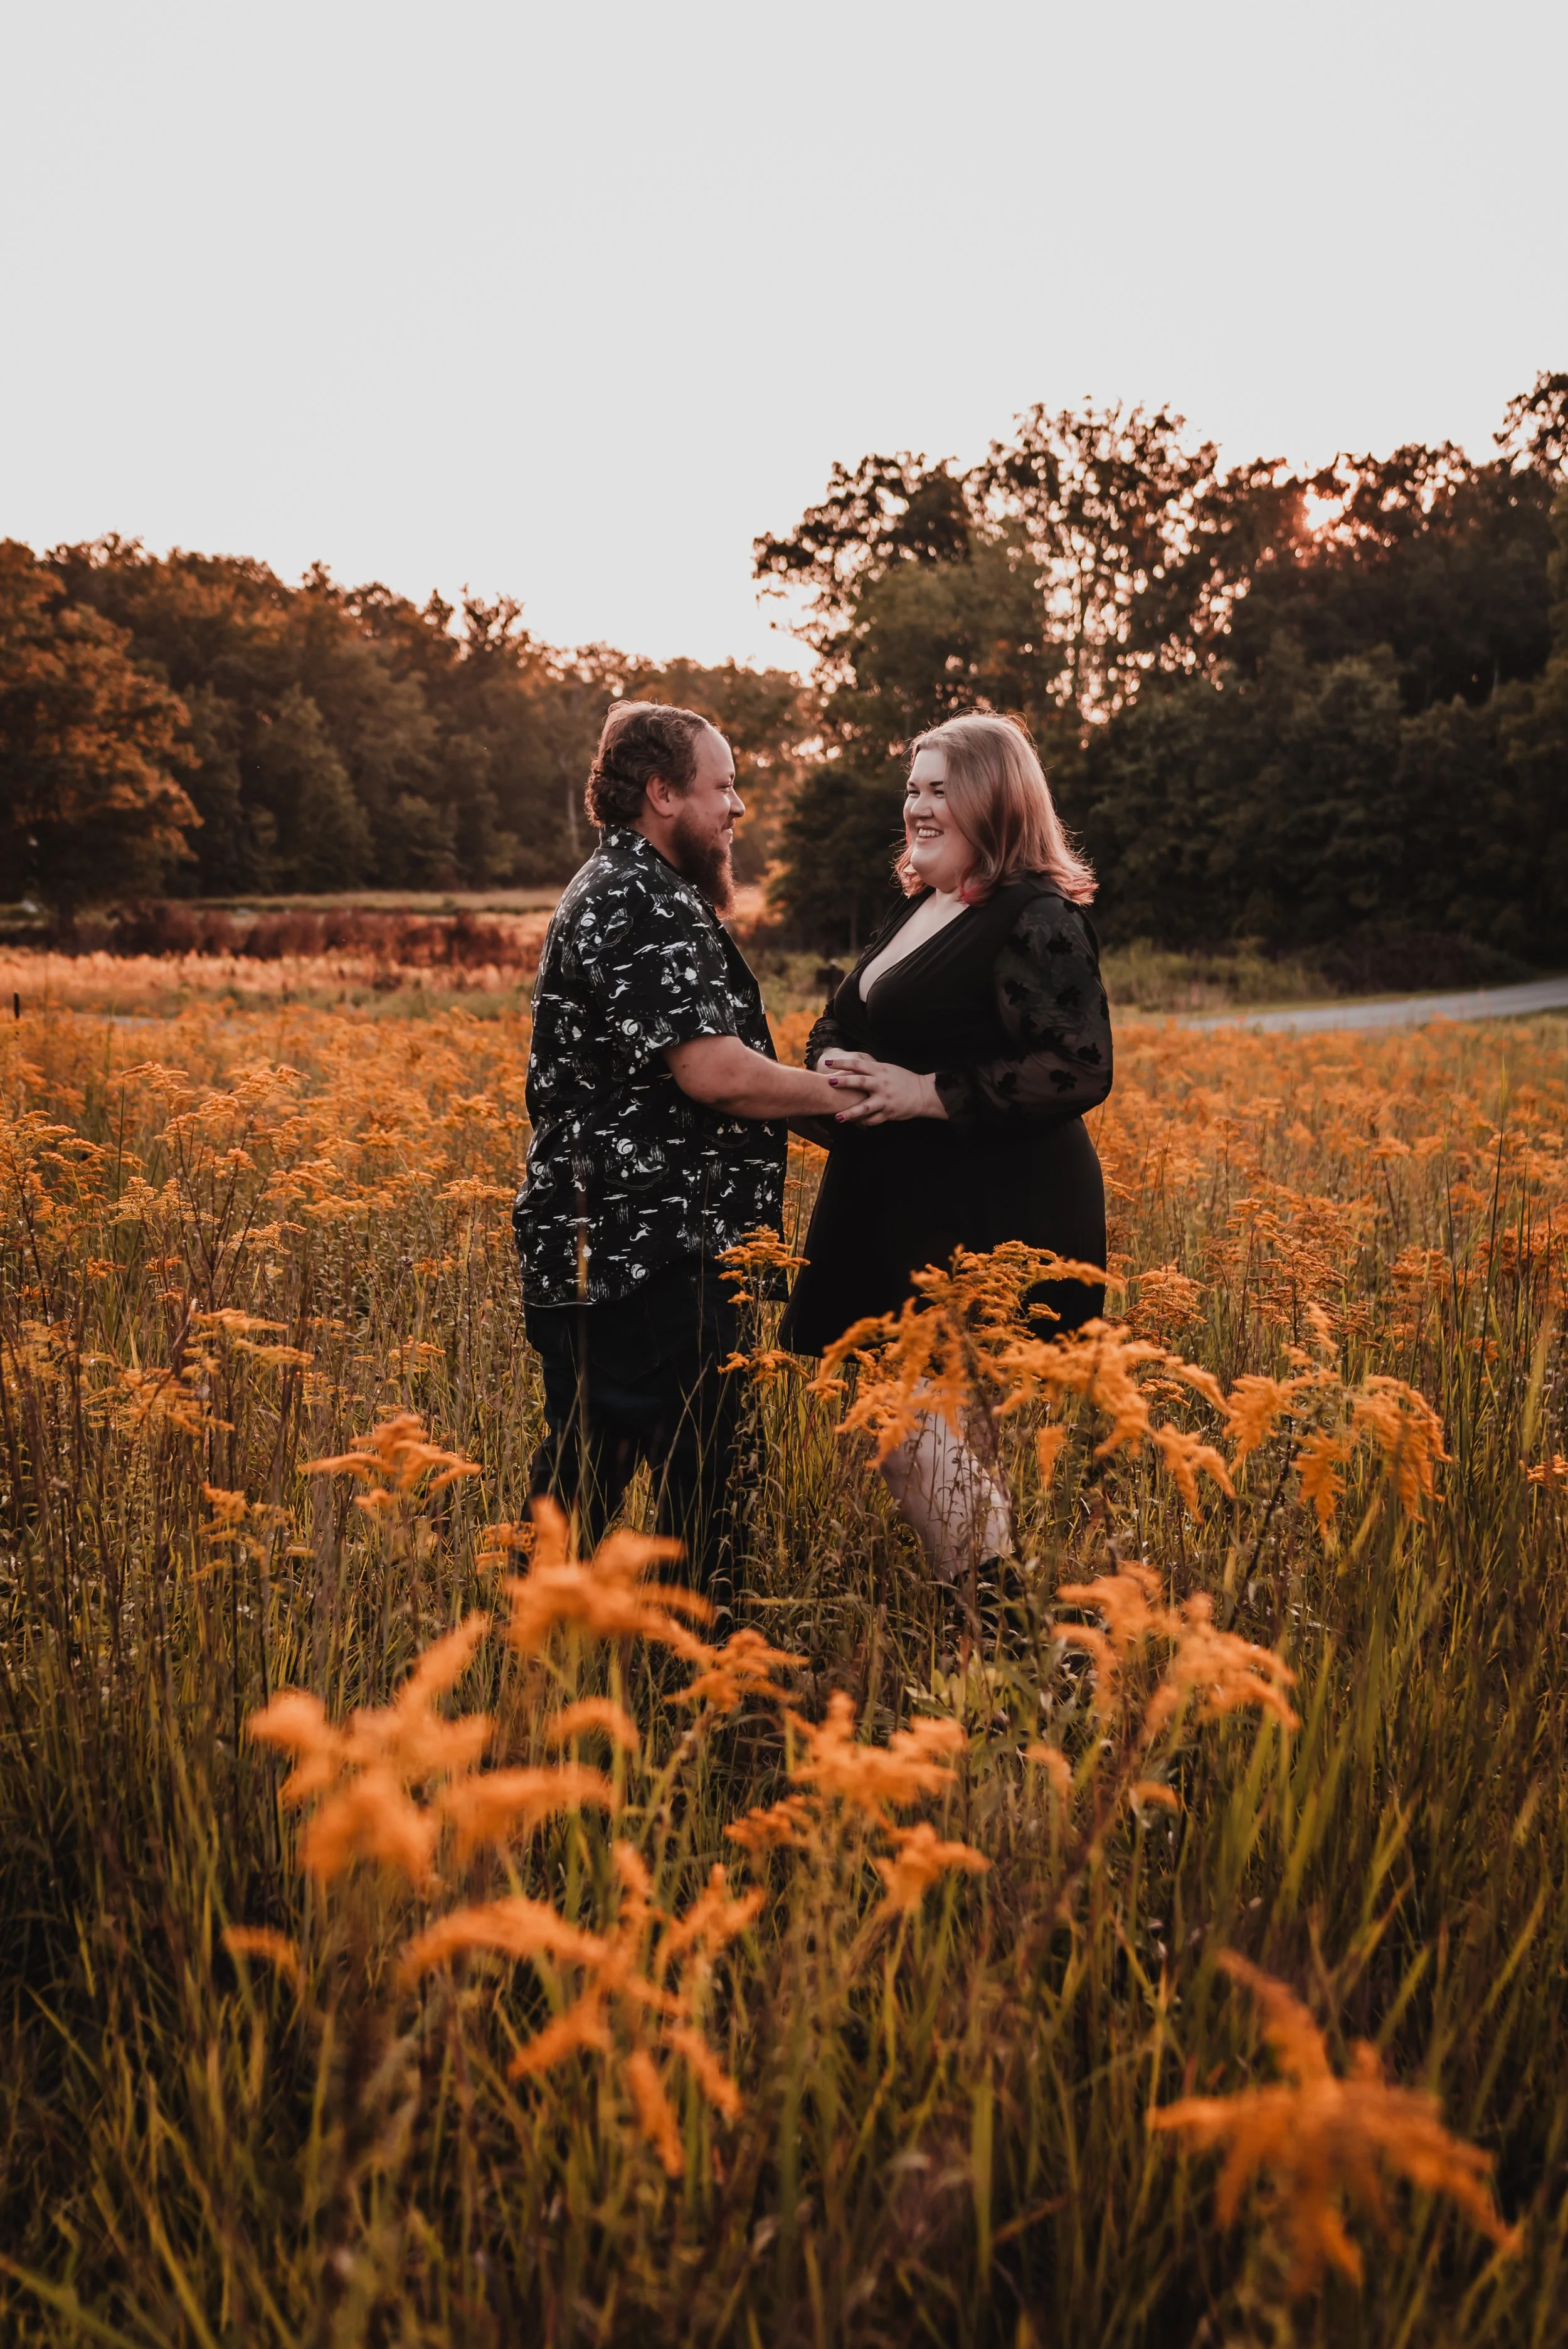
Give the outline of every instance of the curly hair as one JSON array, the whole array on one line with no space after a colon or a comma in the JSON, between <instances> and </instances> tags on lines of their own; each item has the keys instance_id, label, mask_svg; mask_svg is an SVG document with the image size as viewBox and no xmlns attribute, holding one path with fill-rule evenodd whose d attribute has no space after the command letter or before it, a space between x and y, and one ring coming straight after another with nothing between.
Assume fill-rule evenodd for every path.
<instances>
[{"instance_id":1,"label":"curly hair","mask_svg":"<svg viewBox=\"0 0 1568 2349\"><path fill-rule=\"evenodd\" d=\"M643 701L626 701L614 705L606 717L585 789L585 811L595 825L630 825L642 812L645 790L650 781L660 777L679 792L689 790L696 777L697 743L709 722L690 709Z\"/></svg>"}]
</instances>

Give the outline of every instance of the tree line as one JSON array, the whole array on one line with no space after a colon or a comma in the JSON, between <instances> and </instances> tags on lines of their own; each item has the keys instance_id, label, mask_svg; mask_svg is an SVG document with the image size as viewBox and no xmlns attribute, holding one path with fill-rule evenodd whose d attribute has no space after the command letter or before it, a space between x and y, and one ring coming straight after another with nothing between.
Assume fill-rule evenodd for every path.
<instances>
[{"instance_id":1,"label":"tree line","mask_svg":"<svg viewBox=\"0 0 1568 2349\"><path fill-rule=\"evenodd\" d=\"M295 587L254 560L149 551L114 537L44 553L0 541L0 899L32 893L68 919L82 904L152 891L215 897L363 887L439 889L561 881L588 849L581 791L604 712L621 694L695 705L730 737L752 805L740 859L797 936L836 951L861 941L887 902L907 745L925 726L966 707L1014 713L1036 733L1064 811L1099 867L1107 935L1179 947L1245 939L1278 951L1440 934L1534 964L1562 961L1568 907L1568 374L1546 374L1508 404L1491 455L1474 460L1452 443L1339 459L1311 476L1266 458L1231 467L1164 409L1030 409L975 467L901 452L841 467L790 533L756 542L757 580L782 595L816 666L809 686L784 670L639 662L603 645L562 651L533 639L512 600L414 603L378 585L346 589L318 565Z\"/></svg>"},{"instance_id":2,"label":"tree line","mask_svg":"<svg viewBox=\"0 0 1568 2349\"><path fill-rule=\"evenodd\" d=\"M38 555L15 541L0 543L0 899L31 893L68 917L84 904L153 891L216 897L377 886L435 891L562 880L588 852L582 786L612 698L636 694L697 706L728 734L746 765L757 813L747 841L748 869L759 875L817 720L813 698L792 673L676 661L657 667L599 645L564 653L534 640L513 600L414 603L378 585L345 589L319 566L292 587L258 561L174 552L164 558L112 537Z\"/></svg>"},{"instance_id":3,"label":"tree line","mask_svg":"<svg viewBox=\"0 0 1568 2349\"><path fill-rule=\"evenodd\" d=\"M825 495L788 534L756 542L757 578L789 597L818 662L824 750L794 794L783 830L779 894L797 921L829 943L854 945L882 907L907 744L924 726L976 705L1021 716L1036 733L1063 809L1099 869L1101 922L1114 936L1181 947L1246 938L1275 950L1436 932L1469 938L1527 962L1563 961L1568 908L1568 374L1546 374L1508 405L1491 457L1474 461L1452 443L1338 460L1310 477L1268 459L1228 468L1171 412L1134 408L1029 412L972 469L901 453L834 469Z\"/></svg>"}]
</instances>

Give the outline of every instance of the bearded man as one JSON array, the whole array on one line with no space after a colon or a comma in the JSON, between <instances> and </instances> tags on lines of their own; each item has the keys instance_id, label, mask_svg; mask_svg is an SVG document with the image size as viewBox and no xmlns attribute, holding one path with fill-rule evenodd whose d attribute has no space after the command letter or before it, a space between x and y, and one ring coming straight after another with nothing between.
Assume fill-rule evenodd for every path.
<instances>
[{"instance_id":1,"label":"bearded man","mask_svg":"<svg viewBox=\"0 0 1568 2349\"><path fill-rule=\"evenodd\" d=\"M722 1603L731 1588L738 1381L719 1367L737 1348L739 1311L717 1258L750 1229L780 1229L788 1123L832 1114L847 1103L841 1083L777 1063L757 980L718 917L731 904L733 826L744 811L728 743L691 710L630 701L611 709L586 787L586 812L603 837L565 891L550 923L536 982L526 1101L533 1134L513 1220L521 1263L527 1335L542 1365L547 1432L533 1464L530 1490L576 1506L582 1544L595 1544L640 1464L652 1469L659 1527L685 1541L693 1578Z\"/></svg>"}]
</instances>

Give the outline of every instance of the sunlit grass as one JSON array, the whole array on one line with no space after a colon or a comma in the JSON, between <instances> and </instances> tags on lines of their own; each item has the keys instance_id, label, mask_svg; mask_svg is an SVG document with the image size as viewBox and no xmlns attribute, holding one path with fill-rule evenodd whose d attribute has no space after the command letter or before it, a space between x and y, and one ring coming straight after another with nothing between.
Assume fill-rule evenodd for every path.
<instances>
[{"instance_id":1,"label":"sunlit grass","mask_svg":"<svg viewBox=\"0 0 1568 2349\"><path fill-rule=\"evenodd\" d=\"M0 1925L5 1954L0 2319L17 2343L780 2341L1547 2343L1558 2320L1568 2208L1568 1484L1561 1341L1568 1026L1295 1040L1127 1028L1099 1141L1110 1179L1119 1336L1043 1350L997 1298L1004 1265L931 1298L949 1327L870 1332L845 1394L763 1356L748 1437L751 1599L733 1636L651 1591L665 1566L633 1546L591 1570L518 1526L538 1416L506 1221L521 1147L527 1017L519 1000L213 1001L185 978L132 1029L57 996L0 1036L4 1546L0 1552ZM989 1428L1013 1503L1021 1574L1000 1642L935 1601L868 1467L870 1441L921 1374ZM795 1232L814 1175L795 1164Z\"/></svg>"}]
</instances>

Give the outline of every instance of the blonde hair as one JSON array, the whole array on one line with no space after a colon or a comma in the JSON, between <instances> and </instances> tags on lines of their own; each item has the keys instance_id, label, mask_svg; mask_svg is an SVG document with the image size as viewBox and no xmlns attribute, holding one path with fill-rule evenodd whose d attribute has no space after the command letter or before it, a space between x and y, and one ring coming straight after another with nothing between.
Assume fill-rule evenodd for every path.
<instances>
[{"instance_id":1,"label":"blonde hair","mask_svg":"<svg viewBox=\"0 0 1568 2349\"><path fill-rule=\"evenodd\" d=\"M999 886L1027 874L1049 878L1064 897L1081 905L1091 901L1099 885L1092 867L1080 854L1058 816L1044 771L1026 730L1016 720L986 712L955 717L923 732L912 744L911 763L923 749L941 750L946 761L944 796L960 831L975 853L961 893L970 903L985 899ZM906 851L895 868L907 895L923 885L908 865Z\"/></svg>"}]
</instances>

